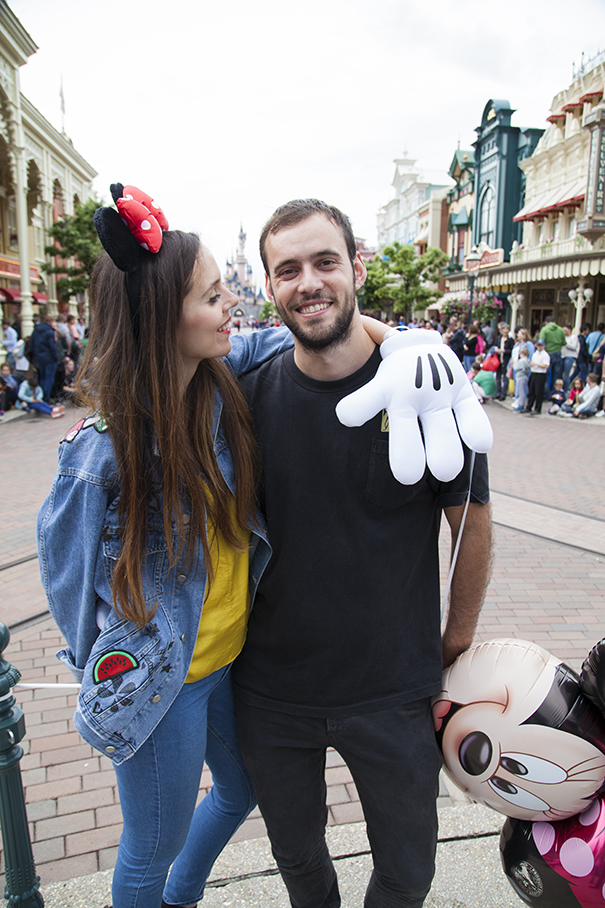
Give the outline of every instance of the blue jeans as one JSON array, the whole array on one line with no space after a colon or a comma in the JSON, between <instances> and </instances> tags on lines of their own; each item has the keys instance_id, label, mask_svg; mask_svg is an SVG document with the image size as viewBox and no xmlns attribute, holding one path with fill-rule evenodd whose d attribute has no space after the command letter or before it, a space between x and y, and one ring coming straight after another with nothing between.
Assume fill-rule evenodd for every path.
<instances>
[{"instance_id":1,"label":"blue jeans","mask_svg":"<svg viewBox=\"0 0 605 908\"><path fill-rule=\"evenodd\" d=\"M563 360L560 351L555 351L549 354L550 358L550 366L548 374L548 385L551 391L553 390L555 381L562 378L563 374Z\"/></svg>"},{"instance_id":2,"label":"blue jeans","mask_svg":"<svg viewBox=\"0 0 605 908\"><path fill-rule=\"evenodd\" d=\"M115 768L124 823L113 880L113 908L160 908L162 895L168 904L195 904L202 896L206 880L216 858L255 804L254 790L239 750L235 725L230 673L228 666L195 683L185 684L162 720L150 737L132 757ZM199 806L195 808L204 759L211 770L214 784ZM166 878L171 864L172 870L167 885Z\"/></svg>"},{"instance_id":3,"label":"blue jeans","mask_svg":"<svg viewBox=\"0 0 605 908\"><path fill-rule=\"evenodd\" d=\"M566 393L569 391L571 383L571 375L574 370L576 363L576 357L563 357L563 370L564 390Z\"/></svg>"},{"instance_id":4,"label":"blue jeans","mask_svg":"<svg viewBox=\"0 0 605 908\"><path fill-rule=\"evenodd\" d=\"M38 411L48 415L53 411L53 407L44 401L33 400L35 401L28 401L24 403L24 408Z\"/></svg>"},{"instance_id":5,"label":"blue jeans","mask_svg":"<svg viewBox=\"0 0 605 908\"><path fill-rule=\"evenodd\" d=\"M388 709L342 718L327 719L292 715L250 706L236 696L236 711L242 751L254 781L262 814L266 823L274 855L294 908L338 908L340 901L336 873L325 842L327 816L325 771L326 747L333 746L345 760L355 781L363 809L375 867L365 895L365 908L421 908L432 881L437 835L436 801L441 760L436 741L428 699Z\"/></svg>"},{"instance_id":6,"label":"blue jeans","mask_svg":"<svg viewBox=\"0 0 605 908\"><path fill-rule=\"evenodd\" d=\"M44 363L37 366L39 381L41 387L44 395L44 400L48 402L50 399L55 375L57 368L57 362L52 362L50 363Z\"/></svg>"}]
</instances>

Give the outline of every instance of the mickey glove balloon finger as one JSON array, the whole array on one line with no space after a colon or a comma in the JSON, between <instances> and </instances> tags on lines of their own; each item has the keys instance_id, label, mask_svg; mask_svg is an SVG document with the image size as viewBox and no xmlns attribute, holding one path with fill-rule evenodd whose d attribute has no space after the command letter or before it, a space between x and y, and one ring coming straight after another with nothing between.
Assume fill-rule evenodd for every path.
<instances>
[{"instance_id":1,"label":"mickey glove balloon finger","mask_svg":"<svg viewBox=\"0 0 605 908\"><path fill-rule=\"evenodd\" d=\"M416 329L397 333L385 340L380 349L383 359L374 378L366 385L341 400L336 407L337 418L346 426L359 426L385 408L389 418L389 459L393 474L402 484L412 484L420 480L427 465L432 474L440 481L450 481L462 470L464 458L461 440L472 450L482 454L490 450L493 440L492 428L482 406L476 398L458 357L442 340L437 332ZM418 421L422 424L424 444Z\"/></svg>"}]
</instances>

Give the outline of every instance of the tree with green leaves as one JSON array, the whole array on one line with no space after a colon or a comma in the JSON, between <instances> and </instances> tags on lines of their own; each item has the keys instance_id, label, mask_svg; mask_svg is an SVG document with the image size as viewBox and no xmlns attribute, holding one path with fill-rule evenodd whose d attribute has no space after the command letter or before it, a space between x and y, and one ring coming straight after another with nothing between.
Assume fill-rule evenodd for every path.
<instances>
[{"instance_id":1,"label":"tree with green leaves","mask_svg":"<svg viewBox=\"0 0 605 908\"><path fill-rule=\"evenodd\" d=\"M54 240L54 244L45 246L45 252L54 258L54 264L43 264L42 270L49 274L59 275L57 282L57 294L60 301L65 302L71 297L86 291L89 285L93 267L103 250L94 227L93 214L102 203L94 197L77 206L74 215L65 217L53 224L49 231L50 237ZM73 264L69 264L69 260L73 260Z\"/></svg>"},{"instance_id":2,"label":"tree with green leaves","mask_svg":"<svg viewBox=\"0 0 605 908\"><path fill-rule=\"evenodd\" d=\"M278 316L277 310L275 306L272 301L266 300L263 304L259 316L259 320L267 321Z\"/></svg>"},{"instance_id":3,"label":"tree with green leaves","mask_svg":"<svg viewBox=\"0 0 605 908\"><path fill-rule=\"evenodd\" d=\"M360 308L366 312L379 311L390 307L391 303L389 286L392 280L381 257L378 256L366 263L367 273L366 281L357 293Z\"/></svg>"},{"instance_id":4,"label":"tree with green leaves","mask_svg":"<svg viewBox=\"0 0 605 908\"><path fill-rule=\"evenodd\" d=\"M428 285L438 283L442 278L442 270L448 262L447 254L436 248L430 248L422 255L418 255L414 247L396 242L384 248L379 261L387 277L386 292L395 313L410 313L416 310L424 310L443 295L442 291Z\"/></svg>"}]
</instances>

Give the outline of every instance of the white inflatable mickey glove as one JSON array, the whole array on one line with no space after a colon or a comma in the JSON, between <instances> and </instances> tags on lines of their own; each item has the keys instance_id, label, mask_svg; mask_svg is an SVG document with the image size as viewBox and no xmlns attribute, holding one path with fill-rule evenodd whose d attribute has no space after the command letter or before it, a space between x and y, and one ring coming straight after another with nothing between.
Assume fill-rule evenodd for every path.
<instances>
[{"instance_id":1,"label":"white inflatable mickey glove","mask_svg":"<svg viewBox=\"0 0 605 908\"><path fill-rule=\"evenodd\" d=\"M380 347L383 360L374 378L364 386L341 400L336 407L337 418L347 427L360 426L385 408L389 418L389 460L392 472L398 481L404 484L412 484L422 479L426 465L438 481L449 481L459 474L464 465L464 454L460 437L470 449L480 453L489 451L493 442L493 432L488 418L473 391L459 359L437 332L416 329L399 332L387 338ZM418 423L419 418L422 425L424 441Z\"/></svg>"}]
</instances>

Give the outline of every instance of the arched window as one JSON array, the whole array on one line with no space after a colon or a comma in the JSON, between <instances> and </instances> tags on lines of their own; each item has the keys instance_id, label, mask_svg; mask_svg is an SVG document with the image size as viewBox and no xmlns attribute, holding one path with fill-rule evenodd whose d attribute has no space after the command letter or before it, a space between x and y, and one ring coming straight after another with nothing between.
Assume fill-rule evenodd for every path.
<instances>
[{"instance_id":1,"label":"arched window","mask_svg":"<svg viewBox=\"0 0 605 908\"><path fill-rule=\"evenodd\" d=\"M492 248L494 247L495 204L495 195L491 186L488 186L481 199L480 220L480 234L479 241L485 243Z\"/></svg>"},{"instance_id":2,"label":"arched window","mask_svg":"<svg viewBox=\"0 0 605 908\"><path fill-rule=\"evenodd\" d=\"M63 189L59 180L55 179L53 183L53 222L57 221L62 219L64 214L64 196Z\"/></svg>"}]
</instances>

